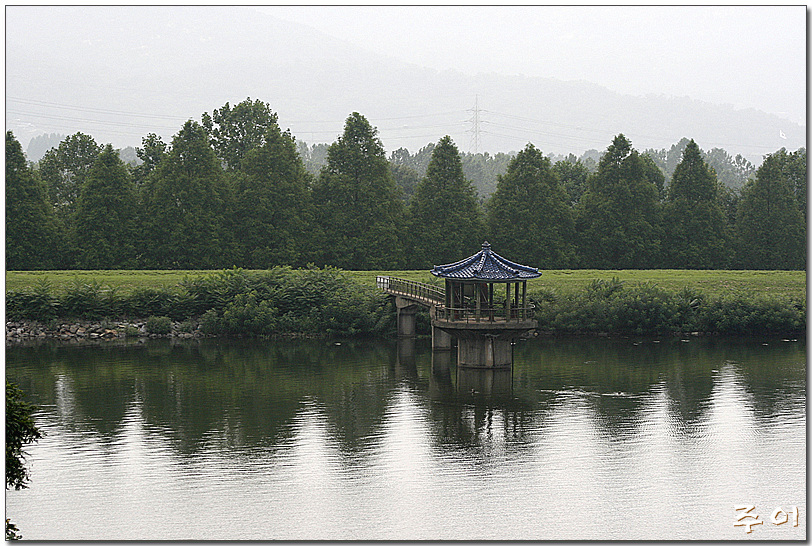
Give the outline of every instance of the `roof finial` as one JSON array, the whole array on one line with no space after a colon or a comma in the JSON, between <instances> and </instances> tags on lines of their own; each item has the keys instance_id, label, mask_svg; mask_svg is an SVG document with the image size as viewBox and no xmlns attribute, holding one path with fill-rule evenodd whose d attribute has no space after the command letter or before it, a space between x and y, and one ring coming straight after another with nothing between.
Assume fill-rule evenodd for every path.
<instances>
[{"instance_id":1,"label":"roof finial","mask_svg":"<svg viewBox=\"0 0 812 546\"><path fill-rule=\"evenodd\" d=\"M491 246L486 240L484 243L483 241L482 248L484 250L489 250Z\"/></svg>"}]
</instances>

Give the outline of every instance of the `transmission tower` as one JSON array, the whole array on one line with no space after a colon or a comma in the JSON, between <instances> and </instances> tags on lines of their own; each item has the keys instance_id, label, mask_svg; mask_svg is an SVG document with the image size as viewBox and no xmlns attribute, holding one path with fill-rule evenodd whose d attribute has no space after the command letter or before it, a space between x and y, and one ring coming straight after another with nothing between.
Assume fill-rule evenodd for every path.
<instances>
[{"instance_id":1,"label":"transmission tower","mask_svg":"<svg viewBox=\"0 0 812 546\"><path fill-rule=\"evenodd\" d=\"M471 133L471 141L468 149L473 148L473 153L478 153L480 144L480 110L478 106L478 94L475 97L475 103L473 109L465 110L468 112L472 112L472 117L467 121L473 124L471 128L465 132Z\"/></svg>"}]
</instances>

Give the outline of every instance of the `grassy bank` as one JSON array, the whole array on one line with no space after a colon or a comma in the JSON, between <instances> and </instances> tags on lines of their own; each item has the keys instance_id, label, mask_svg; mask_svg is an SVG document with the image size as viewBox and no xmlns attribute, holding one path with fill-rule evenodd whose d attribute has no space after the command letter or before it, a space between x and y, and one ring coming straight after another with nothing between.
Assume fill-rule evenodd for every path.
<instances>
[{"instance_id":1,"label":"grassy bank","mask_svg":"<svg viewBox=\"0 0 812 546\"><path fill-rule=\"evenodd\" d=\"M440 283L426 271L360 272L341 271L329 268L300 270L281 267L265 271L107 271L7 272L6 302L7 318L44 321L69 318L83 319L166 316L178 321L191 321L205 333L233 335L267 335L294 333L325 335L393 335L396 309L375 287L376 276L384 274L423 282ZM536 305L540 330L558 334L594 333L655 334L694 332L730 335L786 334L801 335L806 329L806 272L766 271L612 271L580 270L576 271L548 271L528 284L528 296ZM418 323L422 333L429 333L425 315Z\"/></svg>"},{"instance_id":2,"label":"grassy bank","mask_svg":"<svg viewBox=\"0 0 812 546\"><path fill-rule=\"evenodd\" d=\"M531 280L528 285L529 291L550 290L562 296L582 292L596 279L609 281L614 277L628 285L639 283L651 283L670 291L678 291L686 287L700 291L708 297L742 295L765 295L806 300L806 271L736 271L714 270L544 270L540 278ZM124 295L136 289L176 289L182 281L216 273L216 271L194 270L155 270L87 271L56 271L6 272L6 290L31 290L43 279L47 279L55 291L62 291L77 283L94 283L115 289ZM437 279L426 270L404 271L345 271L346 276L370 287L374 287L377 275L386 275L429 283L438 283ZM260 271L247 271L252 274Z\"/></svg>"}]
</instances>

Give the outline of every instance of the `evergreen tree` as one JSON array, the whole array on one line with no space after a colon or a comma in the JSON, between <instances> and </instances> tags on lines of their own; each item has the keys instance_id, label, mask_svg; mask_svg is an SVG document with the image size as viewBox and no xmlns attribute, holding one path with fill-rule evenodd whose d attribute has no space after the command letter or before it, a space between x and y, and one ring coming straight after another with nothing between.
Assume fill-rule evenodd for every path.
<instances>
[{"instance_id":1,"label":"evergreen tree","mask_svg":"<svg viewBox=\"0 0 812 546\"><path fill-rule=\"evenodd\" d=\"M75 223L75 246L78 252L77 261L78 267L82 269L107 269L132 268L136 266L135 259L137 198L135 189L126 167L115 150L108 144L99 155L95 163L88 173L78 199Z\"/></svg>"},{"instance_id":2,"label":"evergreen tree","mask_svg":"<svg viewBox=\"0 0 812 546\"><path fill-rule=\"evenodd\" d=\"M747 183L743 189L737 216L738 258L740 267L747 269L806 269L806 232L804 220L795 195L795 188L789 173L795 170L790 168L794 158L783 149L767 156L757 171L755 179ZM802 174L805 180L805 157Z\"/></svg>"},{"instance_id":3,"label":"evergreen tree","mask_svg":"<svg viewBox=\"0 0 812 546\"><path fill-rule=\"evenodd\" d=\"M263 145L248 152L242 162L243 175L239 178L236 201L236 215L240 224L236 234L240 247L241 267L263 269L282 264L298 266L304 265L310 253L308 236L311 211L309 190L310 178L296 149L295 140L288 131L282 132L277 124L273 124L266 132Z\"/></svg>"},{"instance_id":4,"label":"evergreen tree","mask_svg":"<svg viewBox=\"0 0 812 546\"><path fill-rule=\"evenodd\" d=\"M590 172L588 168L578 159L573 154L569 154L565 159L555 162L552 168L553 171L558 178L562 187L568 196L569 205L574 206L577 204L586 189L588 179Z\"/></svg>"},{"instance_id":5,"label":"evergreen tree","mask_svg":"<svg viewBox=\"0 0 812 546\"><path fill-rule=\"evenodd\" d=\"M226 207L230 199L230 188L219 161L210 145L206 132L198 123L189 120L173 139L171 149L147 180L144 197L145 221L143 258L145 267L152 268L204 269L232 266L233 248L229 243L229 236L223 229Z\"/></svg>"},{"instance_id":6,"label":"evergreen tree","mask_svg":"<svg viewBox=\"0 0 812 546\"><path fill-rule=\"evenodd\" d=\"M167 146L157 134L151 133L142 138L142 148L136 148L137 157L141 159L143 163L137 166L133 169L133 181L138 188L142 187L145 182L148 175L155 170L167 151Z\"/></svg>"},{"instance_id":7,"label":"evergreen tree","mask_svg":"<svg viewBox=\"0 0 812 546\"><path fill-rule=\"evenodd\" d=\"M252 101L249 97L232 108L228 102L222 107L213 111L211 115L204 113L202 117L203 125L209 135L211 144L217 155L224 162L224 166L227 171L236 171L241 169L241 163L249 151L264 145L267 131L277 125L277 115L271 110L269 105L259 100Z\"/></svg>"},{"instance_id":8,"label":"evergreen tree","mask_svg":"<svg viewBox=\"0 0 812 546\"><path fill-rule=\"evenodd\" d=\"M5 232L6 250L6 270L19 270L47 269L56 265L55 255L57 232L52 210L44 186L27 163L21 146L10 130L6 132L5 177L6 228Z\"/></svg>"},{"instance_id":9,"label":"evergreen tree","mask_svg":"<svg viewBox=\"0 0 812 546\"><path fill-rule=\"evenodd\" d=\"M411 227L408 231L414 238L410 266L422 268L453 262L468 256L480 246L483 233L483 224L475 188L463 173L461 158L458 149L449 136L444 136L434 149L425 176L418 184L411 205Z\"/></svg>"},{"instance_id":10,"label":"evergreen tree","mask_svg":"<svg viewBox=\"0 0 812 546\"><path fill-rule=\"evenodd\" d=\"M721 185L734 190L740 190L749 178L753 176L756 169L749 161L739 154L734 157L730 156L726 151L720 148L714 148L703 155L708 165L716 171L717 179Z\"/></svg>"},{"instance_id":11,"label":"evergreen tree","mask_svg":"<svg viewBox=\"0 0 812 546\"><path fill-rule=\"evenodd\" d=\"M783 166L782 171L793 190L799 209L803 216L805 226L807 222L807 194L808 188L807 183L806 170L807 158L806 149L803 147L792 153L786 154L786 158L783 162Z\"/></svg>"},{"instance_id":12,"label":"evergreen tree","mask_svg":"<svg viewBox=\"0 0 812 546\"><path fill-rule=\"evenodd\" d=\"M39 169L42 179L46 185L51 202L57 214L65 221L70 221L75 210L76 204L84 180L102 149L91 136L79 132L64 139L57 148L49 150L39 162Z\"/></svg>"},{"instance_id":13,"label":"evergreen tree","mask_svg":"<svg viewBox=\"0 0 812 546\"><path fill-rule=\"evenodd\" d=\"M376 131L362 115L356 112L346 119L343 135L328 148L327 164L322 170L313 191L316 219L316 237L320 263L348 269L382 269L400 266L404 258L399 236L403 228L405 210L402 198L391 177L384 150Z\"/></svg>"},{"instance_id":14,"label":"evergreen tree","mask_svg":"<svg viewBox=\"0 0 812 546\"><path fill-rule=\"evenodd\" d=\"M676 166L668 192L668 199L664 207L663 216L664 228L663 235L663 265L670 268L687 269L705 269L727 267L729 258L729 239L727 233L725 215L719 200L719 186L714 170L707 165L697 144L691 139L684 149L682 161Z\"/></svg>"},{"instance_id":15,"label":"evergreen tree","mask_svg":"<svg viewBox=\"0 0 812 546\"><path fill-rule=\"evenodd\" d=\"M599 161L597 172L588 179L588 187L576 208L576 228L579 234L580 261L582 266L605 269L642 268L655 267L660 249L658 188L652 180L656 180L659 170L652 161L645 161L622 134L617 136Z\"/></svg>"},{"instance_id":16,"label":"evergreen tree","mask_svg":"<svg viewBox=\"0 0 812 546\"><path fill-rule=\"evenodd\" d=\"M643 165L642 166L643 180L653 185L656 189L658 202L662 202L666 196L666 191L665 176L662 170L657 165L655 161L649 156L645 154L640 154L639 158Z\"/></svg>"},{"instance_id":17,"label":"evergreen tree","mask_svg":"<svg viewBox=\"0 0 812 546\"><path fill-rule=\"evenodd\" d=\"M571 267L574 259L574 225L572 213L568 205L569 198L552 169L550 159L543 156L542 152L529 143L508 165L506 173L498 178L497 188L488 205L489 238L497 252L523 263L527 263L539 268L556 268Z\"/></svg>"},{"instance_id":18,"label":"evergreen tree","mask_svg":"<svg viewBox=\"0 0 812 546\"><path fill-rule=\"evenodd\" d=\"M394 163L390 161L389 164L390 172L394 182L400 189L403 195L404 203L408 204L414 196L417 186L420 181L420 175L412 168L402 164Z\"/></svg>"}]
</instances>

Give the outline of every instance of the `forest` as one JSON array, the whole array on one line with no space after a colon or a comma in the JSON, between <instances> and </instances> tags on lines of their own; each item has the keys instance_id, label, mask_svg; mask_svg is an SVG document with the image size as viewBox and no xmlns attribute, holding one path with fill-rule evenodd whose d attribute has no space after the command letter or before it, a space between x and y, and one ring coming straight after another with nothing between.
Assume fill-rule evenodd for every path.
<instances>
[{"instance_id":1,"label":"forest","mask_svg":"<svg viewBox=\"0 0 812 546\"><path fill-rule=\"evenodd\" d=\"M414 153L402 148L387 154L374 126L357 111L347 117L342 134L331 144L306 145L282 129L269 104L249 98L233 106L228 103L184 124L168 144L152 132L144 137L133 158L80 132L64 138L35 162L29 162L13 133L6 133L6 270L110 269L199 269L331 266L349 270L423 269L467 257L487 239L498 254L541 269L806 269L806 150L779 150L765 156L759 168L716 147L706 152L688 137L666 150L639 150L621 133L601 153L594 149L580 156L547 156L530 142L518 154L462 154L448 135Z\"/></svg>"}]
</instances>

